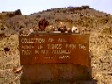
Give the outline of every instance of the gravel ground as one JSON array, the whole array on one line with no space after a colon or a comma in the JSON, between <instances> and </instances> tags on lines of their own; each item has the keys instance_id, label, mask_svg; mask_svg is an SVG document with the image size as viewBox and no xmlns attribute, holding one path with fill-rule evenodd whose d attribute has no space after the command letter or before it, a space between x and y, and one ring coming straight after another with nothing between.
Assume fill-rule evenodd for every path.
<instances>
[{"instance_id":1,"label":"gravel ground","mask_svg":"<svg viewBox=\"0 0 112 84\"><path fill-rule=\"evenodd\" d=\"M73 84L112 84L112 35L99 33L100 32L92 32L90 35L90 45L89 47L91 60L92 72L92 78L98 82L96 83L94 82L96 81L90 80L91 81L74 82ZM0 84L20 84L20 79L22 72L23 71L21 71L17 73L16 74L14 70L18 67L20 67L20 63L19 56L20 58L18 47L18 36L16 35L11 35L10 37L6 37L2 39L0 39ZM4 48L6 47L10 49L11 50L4 52ZM64 84L68 84L70 83L66 83ZM60 84L62 84L61 82Z\"/></svg>"}]
</instances>

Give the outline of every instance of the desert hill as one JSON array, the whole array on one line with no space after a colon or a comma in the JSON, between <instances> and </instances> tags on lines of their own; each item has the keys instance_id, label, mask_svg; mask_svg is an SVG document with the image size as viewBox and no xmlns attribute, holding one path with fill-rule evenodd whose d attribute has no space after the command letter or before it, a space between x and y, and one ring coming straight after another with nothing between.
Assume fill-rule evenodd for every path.
<instances>
[{"instance_id":1,"label":"desert hill","mask_svg":"<svg viewBox=\"0 0 112 84\"><path fill-rule=\"evenodd\" d=\"M65 22L66 26L68 27L72 27L74 25L78 27L81 27L82 30L86 30L91 31L95 30L99 31L104 30L104 32L106 27L106 29L111 31L112 24L111 26L112 20L112 15L111 15L101 12L89 7L90 6L83 6L81 7L74 7L62 8L48 9L38 13L36 13L29 15L16 15L10 18L6 19L5 20L5 27L8 27L8 29L13 29L13 30L11 31L15 32L13 31L14 29L17 32L20 30L18 29L25 28L34 28L32 27L38 28L38 22L40 17L45 17L50 23L50 25L52 25L56 27L56 25L57 27L60 21Z\"/></svg>"}]
</instances>

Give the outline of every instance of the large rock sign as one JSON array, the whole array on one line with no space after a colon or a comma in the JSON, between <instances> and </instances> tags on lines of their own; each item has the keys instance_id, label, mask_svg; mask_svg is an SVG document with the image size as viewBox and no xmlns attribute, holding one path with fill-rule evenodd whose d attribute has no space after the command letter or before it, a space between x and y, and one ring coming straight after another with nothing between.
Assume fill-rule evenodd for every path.
<instances>
[{"instance_id":1,"label":"large rock sign","mask_svg":"<svg viewBox=\"0 0 112 84\"><path fill-rule=\"evenodd\" d=\"M35 82L44 81L54 80L61 79L68 79L72 80L77 79L88 79L90 78L90 74L87 73L91 70L90 67L89 48L89 35L71 34L34 34L36 35L24 36L19 36L19 40L20 58L20 62L23 66L24 64L23 71L23 78L24 80L37 81ZM31 76L32 74L32 78Z\"/></svg>"},{"instance_id":2,"label":"large rock sign","mask_svg":"<svg viewBox=\"0 0 112 84\"><path fill-rule=\"evenodd\" d=\"M89 61L89 35L33 35L29 36L20 36L20 52L21 60L21 64L29 64L46 63L66 63L77 64L84 65L88 67L90 62Z\"/></svg>"}]
</instances>

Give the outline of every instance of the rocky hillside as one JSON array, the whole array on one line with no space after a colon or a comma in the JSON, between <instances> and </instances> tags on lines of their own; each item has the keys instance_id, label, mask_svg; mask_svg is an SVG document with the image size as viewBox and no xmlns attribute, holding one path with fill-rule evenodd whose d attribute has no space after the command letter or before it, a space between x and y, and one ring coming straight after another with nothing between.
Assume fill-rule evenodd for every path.
<instances>
[{"instance_id":1,"label":"rocky hillside","mask_svg":"<svg viewBox=\"0 0 112 84\"><path fill-rule=\"evenodd\" d=\"M81 7L74 7L62 8L58 8L48 9L38 13L36 13L29 15L18 15L10 16L6 15L4 16L2 12L0 15L0 84L18 84L20 83L20 79L19 81L22 72L18 72L18 73L15 72L15 68L19 67L20 65L18 45L18 33L21 29L25 29L32 28L38 29L38 24L39 20L41 17L45 17L49 22L51 26L57 27L61 21L65 23L67 27L72 27L73 25L78 27L81 28L81 31L86 34L90 34L90 44L89 48L91 60L92 71L92 75L93 79L97 80L97 83L100 84L111 84L112 82L112 39L112 15L107 14L94 9L89 7L90 6L83 6ZM90 82L84 83L86 84L93 84L95 83Z\"/></svg>"},{"instance_id":2,"label":"rocky hillside","mask_svg":"<svg viewBox=\"0 0 112 84\"><path fill-rule=\"evenodd\" d=\"M9 30L10 28L10 32L8 32L8 34L12 33L17 32L23 28L34 28L38 29L38 24L39 18L44 17L49 21L50 25L54 25L52 26L57 27L59 24L59 22L63 22L65 23L67 27L72 27L73 25L81 28L82 30L91 31L97 30L98 31L107 32L111 31L112 27L112 15L111 15L101 12L89 7L90 6L84 6L80 7L77 7L73 8L75 7L62 8L48 9L38 13L36 13L29 15L16 15L10 18L6 19L5 18L4 25L5 26L1 25L0 26L6 28L1 30L6 31L4 30L8 28ZM13 31L14 30L16 31ZM108 31L105 31L106 30Z\"/></svg>"}]
</instances>

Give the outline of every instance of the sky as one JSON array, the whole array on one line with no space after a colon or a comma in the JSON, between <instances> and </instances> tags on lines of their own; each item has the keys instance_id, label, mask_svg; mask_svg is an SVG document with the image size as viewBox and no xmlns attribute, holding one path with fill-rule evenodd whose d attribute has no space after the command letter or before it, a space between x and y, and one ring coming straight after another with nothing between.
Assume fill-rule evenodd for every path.
<instances>
[{"instance_id":1,"label":"sky","mask_svg":"<svg viewBox=\"0 0 112 84\"><path fill-rule=\"evenodd\" d=\"M22 14L24 15L28 15L39 12L40 11L52 8L62 8L71 6L74 7L79 7L83 5L89 5L90 7L100 11L103 11L104 12L112 15L112 6L111 6L112 4L112 0L0 0L0 12L5 11L14 11L18 9L21 9Z\"/></svg>"}]
</instances>

